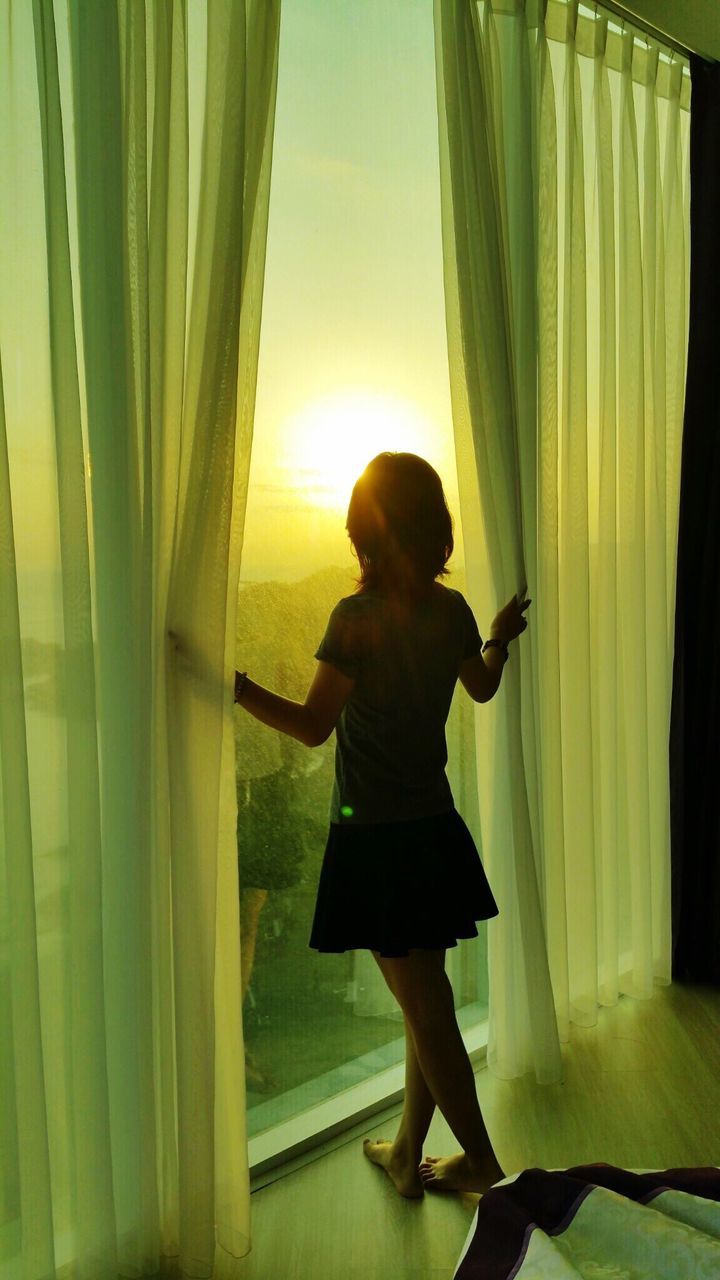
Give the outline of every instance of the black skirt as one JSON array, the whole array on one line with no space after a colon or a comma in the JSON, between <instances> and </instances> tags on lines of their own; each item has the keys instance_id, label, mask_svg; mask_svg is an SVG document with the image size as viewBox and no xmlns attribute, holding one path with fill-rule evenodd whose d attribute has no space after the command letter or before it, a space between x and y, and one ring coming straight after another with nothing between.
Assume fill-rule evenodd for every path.
<instances>
[{"instance_id":1,"label":"black skirt","mask_svg":"<svg viewBox=\"0 0 720 1280\"><path fill-rule=\"evenodd\" d=\"M309 946L321 952L341 952L357 949L372 949L387 957L406 956L411 948L442 949L456 946L458 940L479 936L474 922L500 914L472 836L456 809L439 815L405 821L370 824L331 824L320 875Z\"/></svg>"}]
</instances>

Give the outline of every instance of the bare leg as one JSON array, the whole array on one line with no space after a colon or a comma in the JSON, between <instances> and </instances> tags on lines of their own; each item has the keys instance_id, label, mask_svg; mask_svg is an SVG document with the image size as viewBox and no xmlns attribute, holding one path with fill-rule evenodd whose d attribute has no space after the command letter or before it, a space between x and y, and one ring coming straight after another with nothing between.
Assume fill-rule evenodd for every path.
<instances>
[{"instance_id":1,"label":"bare leg","mask_svg":"<svg viewBox=\"0 0 720 1280\"><path fill-rule=\"evenodd\" d=\"M413 1168L417 1168L421 1158L423 1145L435 1110L435 1101L427 1085L419 1064L412 1031L407 1019L405 1019L406 1054L404 1107L399 1129L393 1144L396 1150L405 1152Z\"/></svg>"},{"instance_id":2,"label":"bare leg","mask_svg":"<svg viewBox=\"0 0 720 1280\"><path fill-rule=\"evenodd\" d=\"M435 1102L427 1087L419 1065L411 1028L405 1018L406 1053L404 1107L400 1127L394 1141L384 1138L376 1140L364 1139L364 1153L370 1160L386 1169L399 1191L408 1198L420 1197L423 1193L423 1184L418 1170L424 1141L427 1134L435 1107Z\"/></svg>"},{"instance_id":3,"label":"bare leg","mask_svg":"<svg viewBox=\"0 0 720 1280\"><path fill-rule=\"evenodd\" d=\"M444 1116L463 1149L460 1154L447 1158L430 1157L420 1165L420 1173L426 1187L442 1190L462 1190L482 1193L505 1175L497 1159L479 1107L473 1070L455 1017L451 1020L429 1020L414 1027L420 1062Z\"/></svg>"},{"instance_id":4,"label":"bare leg","mask_svg":"<svg viewBox=\"0 0 720 1280\"><path fill-rule=\"evenodd\" d=\"M482 1192L505 1175L496 1157L479 1108L473 1071L455 1015L452 988L443 967L438 961L441 953L417 949L404 958L375 957L400 1003L411 1030L419 1065L428 1089L463 1149L461 1154L445 1159L432 1158L420 1165L420 1173L427 1188Z\"/></svg>"}]
</instances>

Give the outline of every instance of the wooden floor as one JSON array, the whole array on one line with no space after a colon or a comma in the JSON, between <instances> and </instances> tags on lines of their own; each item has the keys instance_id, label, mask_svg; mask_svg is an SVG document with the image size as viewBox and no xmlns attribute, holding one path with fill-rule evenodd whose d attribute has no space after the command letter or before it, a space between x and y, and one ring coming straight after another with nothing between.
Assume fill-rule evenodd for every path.
<instances>
[{"instance_id":1,"label":"wooden floor","mask_svg":"<svg viewBox=\"0 0 720 1280\"><path fill-rule=\"evenodd\" d=\"M476 1072L478 1098L499 1159L508 1175L528 1167L557 1168L598 1161L636 1169L720 1165L720 989L677 984L656 988L653 1000L639 1001L623 996L616 1007L599 1009L596 1028L571 1027L570 1042L562 1046L564 1082L541 1087L529 1076L512 1081L498 1081L484 1067ZM428 1193L419 1201L406 1201L396 1193L386 1174L362 1156L362 1136L393 1138L400 1109L396 1108L361 1136L356 1130L347 1143L251 1195L252 1251L233 1273L244 1280L450 1280L474 1215L478 1196ZM436 1110L424 1154L450 1154L458 1148L442 1115Z\"/></svg>"}]
</instances>

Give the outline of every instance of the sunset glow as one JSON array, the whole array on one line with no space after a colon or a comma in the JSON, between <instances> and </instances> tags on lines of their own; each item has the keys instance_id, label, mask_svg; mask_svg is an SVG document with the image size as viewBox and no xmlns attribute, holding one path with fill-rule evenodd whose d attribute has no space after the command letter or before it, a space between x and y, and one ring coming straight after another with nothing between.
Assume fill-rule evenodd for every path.
<instances>
[{"instance_id":1,"label":"sunset glow","mask_svg":"<svg viewBox=\"0 0 720 1280\"><path fill-rule=\"evenodd\" d=\"M350 389L312 402L286 423L282 433L286 440L283 464L294 477L298 489L311 505L345 511L356 479L374 456L385 450L416 452L438 467L437 429L412 402L359 390Z\"/></svg>"}]
</instances>

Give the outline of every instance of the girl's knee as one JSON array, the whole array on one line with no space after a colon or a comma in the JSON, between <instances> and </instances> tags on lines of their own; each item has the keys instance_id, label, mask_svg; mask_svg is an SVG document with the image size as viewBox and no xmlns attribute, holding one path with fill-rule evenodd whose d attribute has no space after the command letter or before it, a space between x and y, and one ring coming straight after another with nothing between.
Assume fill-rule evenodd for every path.
<instances>
[{"instance_id":1,"label":"girl's knee","mask_svg":"<svg viewBox=\"0 0 720 1280\"><path fill-rule=\"evenodd\" d=\"M388 958L373 952L387 982L411 1025L435 1019L447 1013L448 1009L455 1010L452 988L444 968L444 952L421 949L412 949L407 957Z\"/></svg>"}]
</instances>

